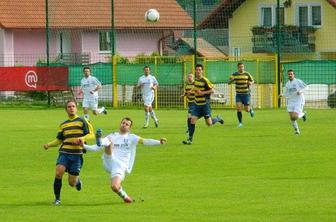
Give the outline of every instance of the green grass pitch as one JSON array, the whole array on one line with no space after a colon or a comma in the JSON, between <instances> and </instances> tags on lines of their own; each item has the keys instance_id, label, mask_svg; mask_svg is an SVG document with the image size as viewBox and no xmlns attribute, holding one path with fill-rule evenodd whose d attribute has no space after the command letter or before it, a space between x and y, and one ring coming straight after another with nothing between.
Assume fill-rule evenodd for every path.
<instances>
[{"instance_id":1,"label":"green grass pitch","mask_svg":"<svg viewBox=\"0 0 336 222\"><path fill-rule=\"evenodd\" d=\"M130 205L125 204L111 191L109 175L103 170L100 153L87 153L84 157L84 164L81 174L83 189L79 192L67 185L67 177L63 178L62 205L56 207L51 204L54 198L52 188L58 147L45 151L41 146L56 137L57 126L67 117L63 109L2 109L0 111L0 145L1 149L0 162L0 221L134 221L306 221L336 221L336 110L308 110L308 122L299 121L302 135L295 136L287 114L285 110L257 110L255 118L251 119L246 113L243 114L244 128L237 129L236 111L232 110L214 110L212 114L220 114L225 120L225 125L206 127L203 119L197 123L194 144L190 146L182 145L181 141L185 139L186 121L186 110L157 110L160 126L156 129L151 121L150 129L142 129L144 114L142 110L110 110L107 116L92 117L94 127L103 129L105 133L117 130L121 117L128 116L134 119L133 132L145 138L154 138L167 137L169 142L166 146L152 147L138 146L136 161L132 174L127 176L123 184L124 189L137 201Z\"/></svg>"}]
</instances>

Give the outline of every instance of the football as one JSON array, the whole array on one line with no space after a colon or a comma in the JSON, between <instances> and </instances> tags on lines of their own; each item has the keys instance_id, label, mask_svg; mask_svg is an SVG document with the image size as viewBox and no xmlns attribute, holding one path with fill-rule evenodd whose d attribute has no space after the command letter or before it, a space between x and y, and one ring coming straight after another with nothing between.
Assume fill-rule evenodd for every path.
<instances>
[{"instance_id":1,"label":"football","mask_svg":"<svg viewBox=\"0 0 336 222\"><path fill-rule=\"evenodd\" d=\"M145 21L150 22L156 22L158 21L160 16L158 11L155 9L150 9L146 11L145 16Z\"/></svg>"}]
</instances>

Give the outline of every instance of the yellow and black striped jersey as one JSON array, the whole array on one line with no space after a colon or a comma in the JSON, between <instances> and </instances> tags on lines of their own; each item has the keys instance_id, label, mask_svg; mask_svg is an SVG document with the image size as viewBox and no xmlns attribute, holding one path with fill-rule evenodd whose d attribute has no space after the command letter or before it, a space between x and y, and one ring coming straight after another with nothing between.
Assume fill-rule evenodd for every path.
<instances>
[{"instance_id":1,"label":"yellow and black striped jersey","mask_svg":"<svg viewBox=\"0 0 336 222\"><path fill-rule=\"evenodd\" d=\"M83 152L83 147L79 145L75 145L74 143L77 139L86 135L90 133L90 127L88 122L84 119L78 116L75 116L74 118L66 120L59 126L59 130L57 134L56 138L62 141L62 144L59 150L59 152L71 154L82 154Z\"/></svg>"},{"instance_id":2,"label":"yellow and black striped jersey","mask_svg":"<svg viewBox=\"0 0 336 222\"><path fill-rule=\"evenodd\" d=\"M236 72L232 74L230 78L234 80L230 80L235 82L235 85L236 93L241 94L246 94L250 93L249 82L252 82L253 80L253 78L250 73L246 72L241 73L237 72Z\"/></svg>"},{"instance_id":3,"label":"yellow and black striped jersey","mask_svg":"<svg viewBox=\"0 0 336 222\"><path fill-rule=\"evenodd\" d=\"M199 79L195 79L194 84L194 89L196 90L207 91L213 88L213 84L205 77L203 77ZM210 98L210 94L201 95L195 94L195 103L198 105L205 105L208 99L209 100Z\"/></svg>"},{"instance_id":4,"label":"yellow and black striped jersey","mask_svg":"<svg viewBox=\"0 0 336 222\"><path fill-rule=\"evenodd\" d=\"M190 83L191 82L186 82L185 88L185 92L184 95L186 96L188 104L190 104L195 103L195 97L194 86L194 82Z\"/></svg>"}]
</instances>

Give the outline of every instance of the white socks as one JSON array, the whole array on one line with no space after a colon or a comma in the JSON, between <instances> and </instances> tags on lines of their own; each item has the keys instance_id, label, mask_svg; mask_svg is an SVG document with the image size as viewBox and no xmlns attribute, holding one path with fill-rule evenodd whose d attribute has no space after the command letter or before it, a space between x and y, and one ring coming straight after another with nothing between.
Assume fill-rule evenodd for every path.
<instances>
[{"instance_id":1,"label":"white socks","mask_svg":"<svg viewBox=\"0 0 336 222\"><path fill-rule=\"evenodd\" d=\"M122 188L123 187L121 187L118 193L119 196L123 199L124 199L129 196L127 194Z\"/></svg>"},{"instance_id":2,"label":"white socks","mask_svg":"<svg viewBox=\"0 0 336 222\"><path fill-rule=\"evenodd\" d=\"M148 124L149 122L149 116L150 116L149 112L145 112L145 123Z\"/></svg>"},{"instance_id":3,"label":"white socks","mask_svg":"<svg viewBox=\"0 0 336 222\"><path fill-rule=\"evenodd\" d=\"M153 109L150 114L151 114L151 118L152 117L154 121L157 121L157 118Z\"/></svg>"},{"instance_id":4,"label":"white socks","mask_svg":"<svg viewBox=\"0 0 336 222\"><path fill-rule=\"evenodd\" d=\"M299 128L296 120L295 121L291 121L292 125L295 130L295 131L299 132Z\"/></svg>"}]
</instances>

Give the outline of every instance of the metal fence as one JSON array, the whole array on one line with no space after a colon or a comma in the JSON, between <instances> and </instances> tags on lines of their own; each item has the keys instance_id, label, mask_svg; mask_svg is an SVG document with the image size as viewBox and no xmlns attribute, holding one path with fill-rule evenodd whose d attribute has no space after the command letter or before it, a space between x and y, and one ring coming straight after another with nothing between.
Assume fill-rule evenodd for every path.
<instances>
[{"instance_id":1,"label":"metal fence","mask_svg":"<svg viewBox=\"0 0 336 222\"><path fill-rule=\"evenodd\" d=\"M150 65L160 84L155 104L159 108L183 108L185 104L179 95L183 88L185 74L193 71L193 67L196 62L204 63L206 76L216 85L212 101L214 107L233 107L234 90L227 83L228 76L235 71L237 61L243 61L257 82L252 89L252 102L255 107L264 108L283 106L285 101L280 101L278 96L286 79L284 73L291 68L295 69L298 77L310 85L306 90L308 107L320 108L331 107L327 97L331 98L335 91L336 62L336 40L333 35L336 31L336 1L318 0L311 1L297 0L246 1L242 0L169 0L165 1L149 0L78 0L71 1L57 0L3 0L0 4L0 67L49 67L60 66L67 67L69 73L68 92L5 91L0 88L0 103L5 105L36 104L52 105L61 104L69 97L74 97L80 101L78 89L83 66L89 65L94 73L102 82L101 100L106 106L121 107L140 107L139 92L133 87L144 65ZM152 8L156 9L160 15L159 21L153 23L145 20L144 16L146 11Z\"/></svg>"}]
</instances>

